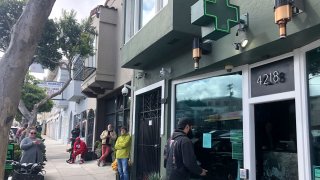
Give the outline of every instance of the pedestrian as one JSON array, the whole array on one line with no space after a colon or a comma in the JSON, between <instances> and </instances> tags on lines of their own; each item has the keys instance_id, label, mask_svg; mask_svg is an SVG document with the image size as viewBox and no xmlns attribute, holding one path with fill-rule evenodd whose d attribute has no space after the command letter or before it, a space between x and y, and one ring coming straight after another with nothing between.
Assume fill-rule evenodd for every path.
<instances>
[{"instance_id":1,"label":"pedestrian","mask_svg":"<svg viewBox=\"0 0 320 180\"><path fill-rule=\"evenodd\" d=\"M42 125L38 124L37 126L36 124L36 128L37 132L41 134L42 130Z\"/></svg>"},{"instance_id":2,"label":"pedestrian","mask_svg":"<svg viewBox=\"0 0 320 180\"><path fill-rule=\"evenodd\" d=\"M87 151L87 146L85 142L80 139L80 137L77 137L74 144L72 155L72 159L68 163L72 164L74 163L77 156L80 155L81 155L80 165L81 164L85 163L84 162L84 157L88 150Z\"/></svg>"},{"instance_id":3,"label":"pedestrian","mask_svg":"<svg viewBox=\"0 0 320 180\"><path fill-rule=\"evenodd\" d=\"M70 137L71 144L71 148L67 150L70 154L69 158L66 162L68 163L71 162L72 158L73 149L76 138L80 136L80 126L78 123L75 128L71 131L71 139Z\"/></svg>"},{"instance_id":4,"label":"pedestrian","mask_svg":"<svg viewBox=\"0 0 320 180\"><path fill-rule=\"evenodd\" d=\"M16 137L17 143L20 143L22 139L21 138L22 135L25 130L27 129L28 125L27 123L22 126L24 127L19 128L16 133Z\"/></svg>"},{"instance_id":5,"label":"pedestrian","mask_svg":"<svg viewBox=\"0 0 320 180\"><path fill-rule=\"evenodd\" d=\"M121 127L121 134L118 138L115 145L116 155L117 162L118 166L118 170L120 178L120 180L129 180L128 164L131 146L131 136L128 134L127 129L126 127Z\"/></svg>"},{"instance_id":6,"label":"pedestrian","mask_svg":"<svg viewBox=\"0 0 320 180\"><path fill-rule=\"evenodd\" d=\"M167 159L167 163L166 167L167 171L167 180L189 180L191 173L202 176L206 176L207 170L201 168L197 163L196 157L194 151L193 145L190 138L192 137L192 130L193 120L190 118L181 118L178 122L177 128L172 135L168 142Z\"/></svg>"},{"instance_id":7,"label":"pedestrian","mask_svg":"<svg viewBox=\"0 0 320 180\"><path fill-rule=\"evenodd\" d=\"M36 133L37 133L35 129L30 129L29 136L24 138L21 142L20 145L20 149L22 150L22 154L21 158L20 163L42 163L43 161L43 152L45 148L45 146L41 140L37 138L36 137Z\"/></svg>"},{"instance_id":8,"label":"pedestrian","mask_svg":"<svg viewBox=\"0 0 320 180\"><path fill-rule=\"evenodd\" d=\"M111 153L112 149L112 145L113 146L115 141L117 137L116 132L114 130L112 125L110 124L108 124L106 130L105 130L101 133L100 137L102 141L102 154L100 158L99 158L97 162L97 163L99 167L102 161L103 165L104 167L106 163L106 160L107 156Z\"/></svg>"}]
</instances>

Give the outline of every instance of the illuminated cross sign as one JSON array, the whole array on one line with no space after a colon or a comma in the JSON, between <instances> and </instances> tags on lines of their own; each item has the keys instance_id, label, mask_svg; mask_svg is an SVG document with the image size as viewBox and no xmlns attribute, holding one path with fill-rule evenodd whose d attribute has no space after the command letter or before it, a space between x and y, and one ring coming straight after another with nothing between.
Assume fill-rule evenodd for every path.
<instances>
[{"instance_id":1,"label":"illuminated cross sign","mask_svg":"<svg viewBox=\"0 0 320 180\"><path fill-rule=\"evenodd\" d=\"M231 28L239 23L239 7L234 5L230 4L229 0L200 0L191 7L191 22L192 24L201 26L202 38L207 39L216 40L230 33L230 28Z\"/></svg>"}]
</instances>

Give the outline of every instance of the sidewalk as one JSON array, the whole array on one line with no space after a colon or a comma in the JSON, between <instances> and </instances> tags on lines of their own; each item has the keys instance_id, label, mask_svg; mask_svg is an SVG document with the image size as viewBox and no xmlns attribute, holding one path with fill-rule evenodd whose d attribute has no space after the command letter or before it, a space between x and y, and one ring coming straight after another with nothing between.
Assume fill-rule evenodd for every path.
<instances>
[{"instance_id":1,"label":"sidewalk","mask_svg":"<svg viewBox=\"0 0 320 180\"><path fill-rule=\"evenodd\" d=\"M115 180L115 172L112 170L110 165L103 167L98 167L95 160L86 162L80 165L79 163L71 164L65 163L68 158L70 154L65 151L69 147L66 145L61 143L49 138L50 137L42 136L46 139L45 141L46 149L46 153L48 161L46 162L45 169L46 173L45 180L103 180Z\"/></svg>"}]
</instances>

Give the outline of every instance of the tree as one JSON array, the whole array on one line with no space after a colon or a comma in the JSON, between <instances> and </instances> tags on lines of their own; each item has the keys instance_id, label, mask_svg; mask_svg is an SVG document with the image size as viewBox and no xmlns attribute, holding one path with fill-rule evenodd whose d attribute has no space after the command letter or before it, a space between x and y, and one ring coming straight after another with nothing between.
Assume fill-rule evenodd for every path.
<instances>
[{"instance_id":1,"label":"tree","mask_svg":"<svg viewBox=\"0 0 320 180\"><path fill-rule=\"evenodd\" d=\"M34 62L40 63L45 68L53 70L58 66L67 69L69 72L69 78L60 91L42 99L42 100L36 103L31 109L25 106L25 101L21 100L19 104L19 110L24 117L28 120L30 126L36 123L36 118L40 108L50 99L62 93L64 89L68 86L72 79L71 74L72 60L76 55L85 56L94 54L92 46L93 39L92 37L96 34L94 29L91 25L92 22L90 18L84 20L81 24L77 22L76 17L75 19L76 14L73 10L72 12L62 11L62 16L57 23L52 20L48 20L45 24L44 30L32 60L32 64ZM0 35L3 37L0 41L0 51L6 50L9 44L8 40L10 36L11 29L10 25L14 23L19 12L22 13L22 7L25 2L17 0L11 0L0 4L0 11L1 7L3 11L0 16L4 18L0 20L0 28L6 30ZM63 55L67 60L65 61L61 61ZM16 8L18 11L11 10Z\"/></svg>"},{"instance_id":2,"label":"tree","mask_svg":"<svg viewBox=\"0 0 320 180\"><path fill-rule=\"evenodd\" d=\"M38 80L33 76L28 73L26 76L22 89L21 94L21 100L26 103L25 104L26 108L30 111L32 111L34 104L38 103L39 102L46 97L46 91L42 88L41 88L37 85L41 82ZM53 106L53 102L52 100L48 100L44 105L39 108L39 113L44 112L49 112L52 110ZM15 118L18 121L20 121L22 117L23 116L19 113L18 113Z\"/></svg>"},{"instance_id":3,"label":"tree","mask_svg":"<svg viewBox=\"0 0 320 180\"><path fill-rule=\"evenodd\" d=\"M0 130L0 140L3 144L0 147L0 167L0 179L3 179L4 175L4 166L6 155L9 130L16 113L21 94L21 90L25 76L32 61L37 46L42 34L43 28L53 7L55 0L48 0L44 1L34 0L29 0L20 17L13 27L11 33L9 45L0 61Z\"/></svg>"},{"instance_id":4,"label":"tree","mask_svg":"<svg viewBox=\"0 0 320 180\"><path fill-rule=\"evenodd\" d=\"M28 121L30 125L35 124L37 115L39 112L39 108L43 105L50 99L62 93L70 83L72 79L71 75L72 67L72 62L75 57L79 55L83 57L90 55L93 55L93 38L96 34L95 29L92 25L92 19L88 18L82 21L81 24L77 22L76 18L76 14L73 10L69 12L62 10L62 16L56 24L57 28L55 29L53 25L51 27L54 31L56 38L53 38L50 48L54 47L53 52L59 48L62 54L66 59L65 61L57 61L57 59L51 59L50 53L52 52L47 48L49 47L41 46L45 49L38 48L37 50L42 50L40 54L44 57L36 56L35 60L39 59L40 64L57 65L62 68L67 69L69 73L69 78L64 84L62 88L57 92L50 95L46 97L39 102L34 105L32 111L29 111L21 100L19 104L19 109L22 114ZM48 40L43 38L40 43L45 45ZM58 46L53 46L55 39L59 40L58 41ZM48 32L44 32L44 35L48 34L49 30ZM49 37L52 35L48 35Z\"/></svg>"}]
</instances>

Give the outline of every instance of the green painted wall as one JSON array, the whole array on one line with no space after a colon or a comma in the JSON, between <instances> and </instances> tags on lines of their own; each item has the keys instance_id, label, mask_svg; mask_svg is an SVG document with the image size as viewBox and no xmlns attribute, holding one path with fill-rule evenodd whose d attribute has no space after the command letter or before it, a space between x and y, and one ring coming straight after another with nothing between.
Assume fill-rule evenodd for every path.
<instances>
[{"instance_id":1,"label":"green painted wall","mask_svg":"<svg viewBox=\"0 0 320 180\"><path fill-rule=\"evenodd\" d=\"M166 135L162 137L162 151L170 132L171 112L171 87L170 85L172 80L223 69L226 64L231 64L235 66L249 64L267 59L282 54L293 51L293 50L316 40L320 38L320 0L305 0L305 11L295 17L287 25L287 33L288 37L285 39L279 39L279 32L278 27L274 22L274 13L273 9L274 1L258 0L230 0L233 3L240 6L240 15L247 12L249 13L249 25L248 34L250 42L246 48L241 51L236 51L233 45L235 39L236 27L231 30L231 34L224 37L213 43L212 51L209 55L204 55L200 61L200 69L194 72L191 50L192 52L192 46L191 42L180 47L173 52L164 54L160 57L146 56L145 61L149 61L150 67L143 69L147 74L145 78L134 80L135 91L162 80L159 76L159 72L162 67L166 68L171 67L172 71L170 78L166 82L166 92L167 101L165 113L165 123ZM132 42L127 43L123 48L121 54L124 56L122 60L128 62L132 58L149 49L151 45L161 51L162 45L158 45L157 42L166 30L173 28L168 23L173 23L170 11L184 11L182 9L170 7L170 2L168 8L163 10L168 14L162 13L160 18L156 16L153 20L144 27L136 36L132 38ZM184 14L184 21L190 21L190 14ZM183 31L183 22L179 22L178 31ZM165 175L165 170L161 167L161 174ZM135 44L147 42L145 45L135 45ZM153 63L155 57L159 62ZM172 0L181 2L180 0ZM164 22L165 26L161 26Z\"/></svg>"}]
</instances>

